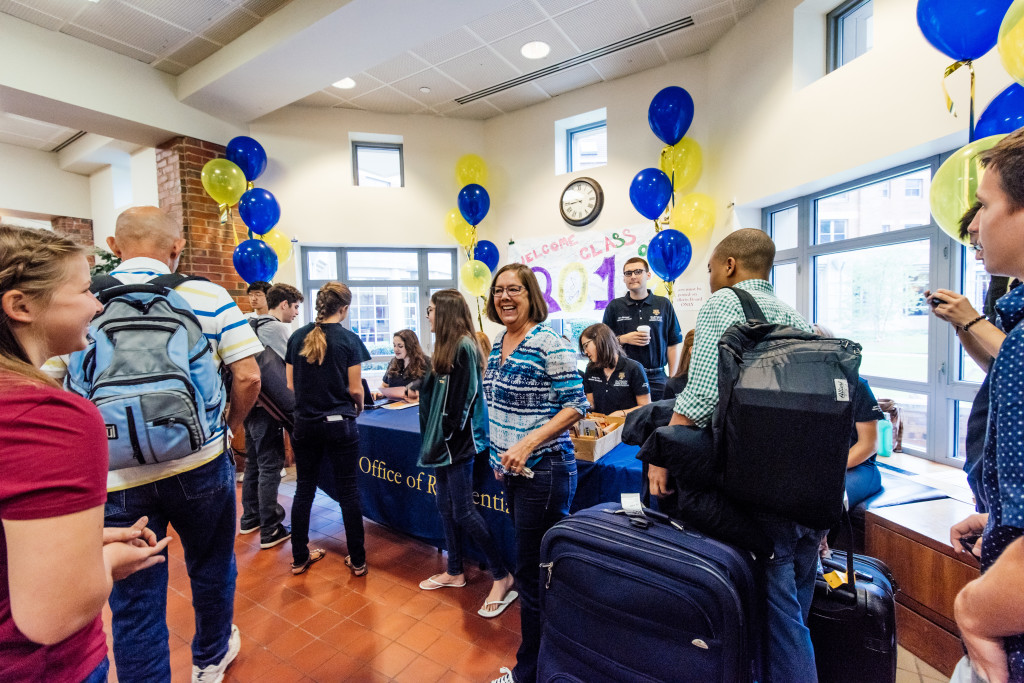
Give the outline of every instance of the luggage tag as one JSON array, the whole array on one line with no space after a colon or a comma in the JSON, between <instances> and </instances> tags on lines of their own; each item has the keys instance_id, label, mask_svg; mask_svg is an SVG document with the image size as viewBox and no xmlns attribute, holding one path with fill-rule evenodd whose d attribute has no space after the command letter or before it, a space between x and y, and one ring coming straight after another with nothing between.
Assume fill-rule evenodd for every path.
<instances>
[{"instance_id":1,"label":"luggage tag","mask_svg":"<svg viewBox=\"0 0 1024 683\"><path fill-rule=\"evenodd\" d=\"M847 583L847 577L846 572L842 572L837 570L832 571L822 576L826 582L832 589L836 589Z\"/></svg>"},{"instance_id":2,"label":"luggage tag","mask_svg":"<svg viewBox=\"0 0 1024 683\"><path fill-rule=\"evenodd\" d=\"M643 507L639 493L621 493L620 500L623 511L629 519L631 525L645 529L650 527L651 523L644 513Z\"/></svg>"}]
</instances>

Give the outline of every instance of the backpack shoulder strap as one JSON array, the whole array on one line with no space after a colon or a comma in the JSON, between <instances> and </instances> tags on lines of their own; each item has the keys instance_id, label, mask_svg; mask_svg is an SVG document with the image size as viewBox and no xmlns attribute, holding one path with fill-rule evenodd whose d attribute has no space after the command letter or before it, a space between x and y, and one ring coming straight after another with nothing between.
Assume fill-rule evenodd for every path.
<instances>
[{"instance_id":1,"label":"backpack shoulder strap","mask_svg":"<svg viewBox=\"0 0 1024 683\"><path fill-rule=\"evenodd\" d=\"M93 294L97 294L106 289L121 286L123 283L112 275L108 274L104 274L94 276L91 281L90 290Z\"/></svg>"},{"instance_id":2,"label":"backpack shoulder strap","mask_svg":"<svg viewBox=\"0 0 1024 683\"><path fill-rule=\"evenodd\" d=\"M197 279L198 278L177 273L170 273L157 276L149 280L147 283L148 284L160 287L165 287L169 289L173 289L187 281Z\"/></svg>"},{"instance_id":3,"label":"backpack shoulder strap","mask_svg":"<svg viewBox=\"0 0 1024 683\"><path fill-rule=\"evenodd\" d=\"M768 322L762 310L752 295L748 292L739 288L729 287L725 287L736 295L743 309L744 315L748 320L752 320L756 322L766 323Z\"/></svg>"}]
</instances>

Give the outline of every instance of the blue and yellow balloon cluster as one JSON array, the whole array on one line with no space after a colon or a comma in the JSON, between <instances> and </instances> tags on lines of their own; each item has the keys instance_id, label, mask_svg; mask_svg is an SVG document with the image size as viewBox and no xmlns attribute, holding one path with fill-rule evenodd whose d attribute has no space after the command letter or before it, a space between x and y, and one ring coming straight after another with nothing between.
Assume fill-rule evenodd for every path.
<instances>
[{"instance_id":1,"label":"blue and yellow balloon cluster","mask_svg":"<svg viewBox=\"0 0 1024 683\"><path fill-rule=\"evenodd\" d=\"M695 247L703 248L709 241L716 221L714 201L708 195L692 192L701 176L703 163L701 146L694 140L685 136L694 118L694 103L690 94L680 86L670 86L659 91L652 100L648 112L648 121L653 133L666 144L661 153L659 168L646 168L636 175L631 184L629 194L632 204L646 218L656 222L656 234L647 246L646 257L655 275L665 282L667 294L671 295L671 285L688 267ZM671 225L670 229L663 229L659 219ZM676 194L682 195L677 201Z\"/></svg>"},{"instance_id":2,"label":"blue and yellow balloon cluster","mask_svg":"<svg viewBox=\"0 0 1024 683\"><path fill-rule=\"evenodd\" d=\"M488 180L488 169L482 158L474 154L468 154L461 157L456 164L456 181L461 188L457 198L457 207L450 210L446 217L446 231L465 249L468 259L460 269L460 280L464 288L473 296L485 296L490 284L492 271L497 267L500 257L497 246L490 241L477 239L477 227L487 214L490 207L490 196L483 186Z\"/></svg>"},{"instance_id":3,"label":"blue and yellow balloon cluster","mask_svg":"<svg viewBox=\"0 0 1024 683\"><path fill-rule=\"evenodd\" d=\"M248 239L237 245L233 255L233 264L240 277L248 283L261 280L270 282L280 266L291 258L292 246L290 238L275 227L280 220L281 209L274 195L265 189L253 187L253 183L267 168L267 155L261 144L248 136L237 136L227 144L225 157L212 160L202 168L201 178L205 190L220 206L222 223L231 223L230 207L237 204L239 214L248 229Z\"/></svg>"},{"instance_id":4,"label":"blue and yellow balloon cluster","mask_svg":"<svg viewBox=\"0 0 1024 683\"><path fill-rule=\"evenodd\" d=\"M918 0L917 20L924 36L935 48L956 61L947 70L947 76L961 65L971 66L971 62L997 47L1004 68L1017 82L1005 89L992 100L979 118L976 126L969 122L969 143L952 154L940 167L933 179L930 191L930 208L935 221L943 231L959 241L959 220L976 200L976 189L984 172L980 160L984 153L993 147L1006 135L1024 127L1024 0L973 0L967 3L960 0ZM973 115L973 72L972 68L971 106Z\"/></svg>"}]
</instances>

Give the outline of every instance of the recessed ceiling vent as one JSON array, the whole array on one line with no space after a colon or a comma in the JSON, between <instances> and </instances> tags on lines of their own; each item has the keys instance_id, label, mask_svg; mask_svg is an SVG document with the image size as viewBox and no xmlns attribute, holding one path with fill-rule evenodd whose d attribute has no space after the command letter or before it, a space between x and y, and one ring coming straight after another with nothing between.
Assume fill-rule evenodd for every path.
<instances>
[{"instance_id":1,"label":"recessed ceiling vent","mask_svg":"<svg viewBox=\"0 0 1024 683\"><path fill-rule=\"evenodd\" d=\"M695 23L691 15L621 40L538 70L455 99L458 104L466 104L558 72L566 70L627 48L632 47L682 29L694 26Z\"/></svg>"}]
</instances>

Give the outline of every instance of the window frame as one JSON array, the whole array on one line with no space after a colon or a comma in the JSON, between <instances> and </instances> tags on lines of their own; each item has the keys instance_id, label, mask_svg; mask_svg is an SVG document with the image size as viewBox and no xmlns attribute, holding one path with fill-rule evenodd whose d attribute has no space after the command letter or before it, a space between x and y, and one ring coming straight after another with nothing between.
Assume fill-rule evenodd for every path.
<instances>
[{"instance_id":1,"label":"window frame","mask_svg":"<svg viewBox=\"0 0 1024 683\"><path fill-rule=\"evenodd\" d=\"M601 128L605 128L605 138L607 146L607 119L603 119L578 126L566 129L565 134L566 164L567 173L573 173L591 168L596 168L601 166L593 166L586 169L579 168L579 169L573 167L573 144L574 136L583 133ZM603 165L607 165L607 159Z\"/></svg>"},{"instance_id":2,"label":"window frame","mask_svg":"<svg viewBox=\"0 0 1024 683\"><path fill-rule=\"evenodd\" d=\"M858 189L919 170L930 169L932 178L942 162L951 155L952 151L921 159L762 208L761 229L772 237L772 214L797 207L797 247L777 251L772 267L783 264L795 262L797 267L796 295L798 311L811 323L816 319L814 257L924 240L930 244L928 279L932 289L943 288L961 292L964 259L970 257L966 247L942 231L930 216L929 224L814 245L816 201L843 192ZM961 380L960 355L954 328L928 312L927 381L918 381L863 375L872 386L925 395L928 401L926 418L927 438L925 451L904 448L908 454L959 467L963 466L963 453L956 453L957 401L972 402L981 383Z\"/></svg>"},{"instance_id":3,"label":"window frame","mask_svg":"<svg viewBox=\"0 0 1024 683\"><path fill-rule=\"evenodd\" d=\"M301 260L301 284L304 295L323 286L329 279L309 279L308 252L335 252L337 281L344 283L352 289L376 287L418 287L420 295L417 305L417 320L419 329L425 333L419 335L421 344L425 350L432 353L433 341L426 312L431 293L439 289L457 288L458 260L458 251L456 247L396 247L358 246L304 244L298 249ZM374 279L358 280L349 278L348 267L348 254L357 252L374 252L417 253L419 278L413 279L398 279L390 280ZM442 253L450 255L452 277L448 279L429 279L428 258L429 253ZM304 322L309 323L315 319L315 300L301 308ZM392 354L371 356L371 362L380 362L391 358ZM351 330L351 317L346 317L342 324L347 329Z\"/></svg>"},{"instance_id":4,"label":"window frame","mask_svg":"<svg viewBox=\"0 0 1024 683\"><path fill-rule=\"evenodd\" d=\"M843 20L864 6L872 2L874 0L847 0L830 11L826 16L826 74L833 72L848 63L842 61L843 36L842 25Z\"/></svg>"},{"instance_id":5,"label":"window frame","mask_svg":"<svg viewBox=\"0 0 1024 683\"><path fill-rule=\"evenodd\" d=\"M358 140L351 140L353 183L354 187L370 187L361 185L359 181L359 162L358 152L359 148L368 149L391 150L397 150L399 155L400 187L405 187L404 164L404 143L378 142L373 142Z\"/></svg>"}]
</instances>

